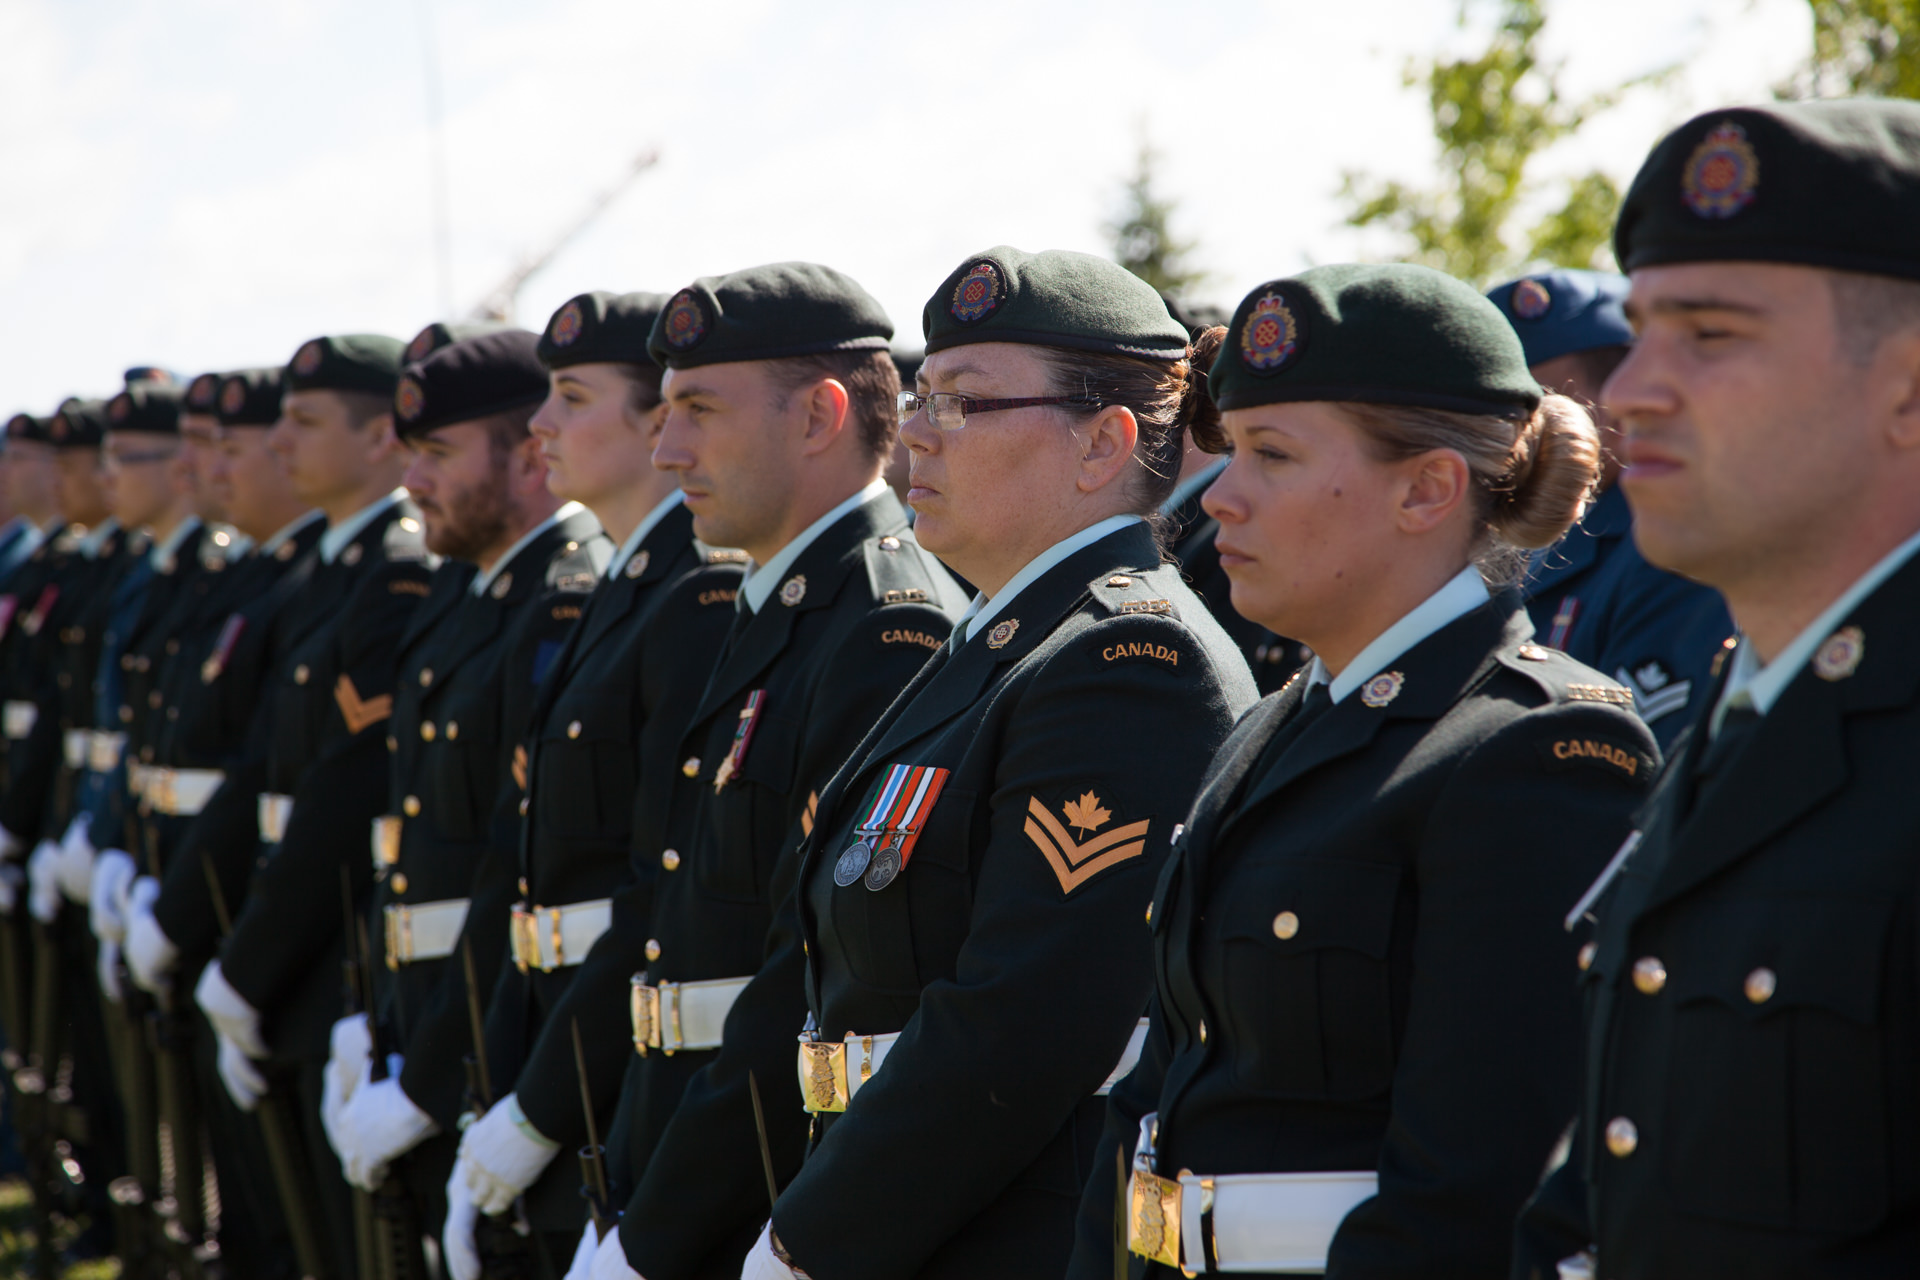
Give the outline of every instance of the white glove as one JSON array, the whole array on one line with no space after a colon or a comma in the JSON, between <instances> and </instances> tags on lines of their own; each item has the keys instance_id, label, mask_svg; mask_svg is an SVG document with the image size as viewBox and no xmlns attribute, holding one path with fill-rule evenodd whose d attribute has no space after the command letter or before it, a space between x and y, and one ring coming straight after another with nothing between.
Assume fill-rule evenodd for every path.
<instances>
[{"instance_id":1,"label":"white glove","mask_svg":"<svg viewBox=\"0 0 1920 1280\"><path fill-rule=\"evenodd\" d=\"M771 1237L772 1224L770 1220L743 1262L741 1280L792 1280L796 1277L805 1277L807 1273L795 1269L783 1262L772 1252Z\"/></svg>"},{"instance_id":2,"label":"white glove","mask_svg":"<svg viewBox=\"0 0 1920 1280\"><path fill-rule=\"evenodd\" d=\"M142 876L135 881L129 895L127 915L127 934L123 950L128 973L136 985L154 995L162 995L171 990L173 972L180 958L180 952L158 923L153 909L162 888L155 878Z\"/></svg>"},{"instance_id":3,"label":"white glove","mask_svg":"<svg viewBox=\"0 0 1920 1280\"><path fill-rule=\"evenodd\" d=\"M639 1273L632 1268L627 1259L620 1241L618 1227L609 1231L596 1250L587 1280L643 1280ZM592 1234L593 1228L589 1221L587 1233Z\"/></svg>"},{"instance_id":4,"label":"white glove","mask_svg":"<svg viewBox=\"0 0 1920 1280\"><path fill-rule=\"evenodd\" d=\"M570 1264L561 1280L590 1280L594 1257L601 1241L593 1222L589 1218Z\"/></svg>"},{"instance_id":5,"label":"white glove","mask_svg":"<svg viewBox=\"0 0 1920 1280\"><path fill-rule=\"evenodd\" d=\"M27 873L21 866L12 862L0 862L0 914L13 915L27 883Z\"/></svg>"},{"instance_id":6,"label":"white glove","mask_svg":"<svg viewBox=\"0 0 1920 1280\"><path fill-rule=\"evenodd\" d=\"M118 1004L124 1002L124 993L120 972L121 948L120 943L110 940L101 940L97 945L96 968L98 981L103 993L109 1001Z\"/></svg>"},{"instance_id":7,"label":"white glove","mask_svg":"<svg viewBox=\"0 0 1920 1280\"><path fill-rule=\"evenodd\" d=\"M222 1037L234 1041L250 1058L263 1059L270 1055L261 1035L259 1014L224 977L220 960L215 960L204 970L195 990L195 1001Z\"/></svg>"},{"instance_id":8,"label":"white glove","mask_svg":"<svg viewBox=\"0 0 1920 1280\"><path fill-rule=\"evenodd\" d=\"M29 908L34 918L44 924L50 924L57 918L61 903L61 895L58 877L59 846L50 839L43 839L36 847L28 862Z\"/></svg>"},{"instance_id":9,"label":"white glove","mask_svg":"<svg viewBox=\"0 0 1920 1280\"><path fill-rule=\"evenodd\" d=\"M447 1184L448 1211L442 1237L444 1267L451 1280L478 1280L483 1271L474 1238L479 1212L467 1193L461 1171L456 1167Z\"/></svg>"},{"instance_id":10,"label":"white glove","mask_svg":"<svg viewBox=\"0 0 1920 1280\"><path fill-rule=\"evenodd\" d=\"M236 1042L221 1032L219 1039L217 1066L219 1074L232 1100L243 1111L252 1112L268 1088L266 1080L252 1060Z\"/></svg>"},{"instance_id":11,"label":"white glove","mask_svg":"<svg viewBox=\"0 0 1920 1280\"><path fill-rule=\"evenodd\" d=\"M346 1106L370 1058L372 1048L370 1028L366 1014L353 1014L335 1021L330 1036L330 1056L323 1073L323 1093L321 1103L321 1118L324 1130L334 1150L344 1161L349 1153L343 1119Z\"/></svg>"},{"instance_id":12,"label":"white glove","mask_svg":"<svg viewBox=\"0 0 1920 1280\"><path fill-rule=\"evenodd\" d=\"M380 1185L392 1160L439 1131L439 1125L408 1098L400 1086L396 1072L379 1081L370 1081L370 1061L344 1113L342 1128L346 1139L346 1149L340 1151L345 1176L351 1184L372 1191Z\"/></svg>"},{"instance_id":13,"label":"white glove","mask_svg":"<svg viewBox=\"0 0 1920 1280\"><path fill-rule=\"evenodd\" d=\"M118 943L124 941L127 928L126 910L129 890L138 873L137 865L129 854L119 849L101 851L94 860L89 894L90 926L94 935L102 941Z\"/></svg>"},{"instance_id":14,"label":"white glove","mask_svg":"<svg viewBox=\"0 0 1920 1280\"><path fill-rule=\"evenodd\" d=\"M491 1215L503 1212L534 1182L557 1155L561 1146L539 1134L521 1111L516 1094L510 1093L467 1129L459 1146L454 1178L464 1182L466 1190L480 1211Z\"/></svg>"},{"instance_id":15,"label":"white glove","mask_svg":"<svg viewBox=\"0 0 1920 1280\"><path fill-rule=\"evenodd\" d=\"M90 839L91 814L83 812L74 817L60 843L58 862L60 887L68 899L78 904L86 904L89 899L96 851Z\"/></svg>"}]
</instances>

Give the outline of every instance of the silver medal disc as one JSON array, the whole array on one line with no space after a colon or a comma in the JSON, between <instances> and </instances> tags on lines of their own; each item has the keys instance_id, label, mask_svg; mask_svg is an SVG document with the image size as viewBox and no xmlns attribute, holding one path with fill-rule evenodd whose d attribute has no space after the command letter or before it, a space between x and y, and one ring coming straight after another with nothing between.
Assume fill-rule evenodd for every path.
<instances>
[{"instance_id":1,"label":"silver medal disc","mask_svg":"<svg viewBox=\"0 0 1920 1280\"><path fill-rule=\"evenodd\" d=\"M847 887L859 880L868 867L873 855L872 840L861 838L841 854L836 863L834 877L837 887Z\"/></svg>"},{"instance_id":2,"label":"silver medal disc","mask_svg":"<svg viewBox=\"0 0 1920 1280\"><path fill-rule=\"evenodd\" d=\"M884 890L897 876L901 868L901 860L898 848L892 845L887 845L878 850L873 856L871 864L866 871L865 882L870 891Z\"/></svg>"}]
</instances>

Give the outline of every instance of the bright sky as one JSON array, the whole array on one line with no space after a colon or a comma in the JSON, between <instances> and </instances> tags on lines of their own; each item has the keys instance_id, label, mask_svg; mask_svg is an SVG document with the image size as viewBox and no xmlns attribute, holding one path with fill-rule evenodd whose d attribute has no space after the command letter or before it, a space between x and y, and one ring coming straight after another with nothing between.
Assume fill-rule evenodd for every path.
<instances>
[{"instance_id":1,"label":"bright sky","mask_svg":"<svg viewBox=\"0 0 1920 1280\"><path fill-rule=\"evenodd\" d=\"M1400 80L1407 59L1459 44L1453 0L1308 0L913 3L591 0L0 0L0 412L49 412L65 394L110 395L126 365L157 362L187 373L284 362L303 339L325 332L382 331L406 338L429 320L467 313L524 255L541 249L646 149L661 160L521 292L517 320L536 330L565 298L588 289L671 291L698 276L791 257L826 262L858 278L891 310L903 345L917 345L919 308L948 271L969 253L998 243L1102 251L1142 125L1164 153L1162 180L1211 280L1198 294L1229 305L1257 282L1316 263L1384 254L1390 243L1342 229L1337 187L1349 168L1428 183L1435 163L1423 96ZM1677 61L1685 70L1665 88L1646 90L1543 160L1542 175L1603 167L1624 185L1658 134L1708 106L1762 98L1804 58L1809 40L1806 0L1558 0L1548 40L1578 92ZM442 90L451 226L450 289L443 290L436 249L428 66L437 63Z\"/></svg>"}]
</instances>

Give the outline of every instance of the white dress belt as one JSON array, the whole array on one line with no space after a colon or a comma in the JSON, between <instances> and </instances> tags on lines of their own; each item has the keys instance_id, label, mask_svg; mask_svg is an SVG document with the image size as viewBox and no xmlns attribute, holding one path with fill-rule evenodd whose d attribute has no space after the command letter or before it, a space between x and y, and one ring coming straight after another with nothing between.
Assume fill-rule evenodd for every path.
<instances>
[{"instance_id":1,"label":"white dress belt","mask_svg":"<svg viewBox=\"0 0 1920 1280\"><path fill-rule=\"evenodd\" d=\"M29 736L37 722L39 708L35 702L23 700L7 700L0 709L0 725L4 730L5 737L12 740L22 740Z\"/></svg>"},{"instance_id":2,"label":"white dress belt","mask_svg":"<svg viewBox=\"0 0 1920 1280\"><path fill-rule=\"evenodd\" d=\"M556 907L540 906L529 908L523 903L515 904L510 935L515 964L523 972L533 968L545 972L582 963L594 944L611 927L611 898L603 898Z\"/></svg>"},{"instance_id":3,"label":"white dress belt","mask_svg":"<svg viewBox=\"0 0 1920 1280\"><path fill-rule=\"evenodd\" d=\"M384 907L386 939L386 962L389 969L396 970L403 964L449 957L453 952L465 923L470 903L467 898L416 904L391 904Z\"/></svg>"},{"instance_id":4,"label":"white dress belt","mask_svg":"<svg viewBox=\"0 0 1920 1280\"><path fill-rule=\"evenodd\" d=\"M143 778L140 792L147 798L154 811L171 816L191 816L199 814L223 784L226 776L223 771L215 769L179 769L163 767L130 766L130 770L139 769Z\"/></svg>"},{"instance_id":5,"label":"white dress belt","mask_svg":"<svg viewBox=\"0 0 1920 1280\"><path fill-rule=\"evenodd\" d=\"M71 770L77 771L84 770L87 766L91 736L90 730L64 730L62 736L63 756L66 766Z\"/></svg>"},{"instance_id":6,"label":"white dress belt","mask_svg":"<svg viewBox=\"0 0 1920 1280\"><path fill-rule=\"evenodd\" d=\"M643 1057L656 1048L669 1055L682 1050L709 1050L721 1047L725 1020L732 1006L752 978L746 977L648 985L644 973L634 975L631 985L630 1010L635 1051Z\"/></svg>"},{"instance_id":7,"label":"white dress belt","mask_svg":"<svg viewBox=\"0 0 1920 1280\"><path fill-rule=\"evenodd\" d=\"M866 1035L848 1033L843 1042L810 1042L803 1034L797 1063L802 1095L808 1110L818 1112L844 1111L866 1081L877 1073L901 1033ZM1143 1051L1149 1020L1141 1017L1131 1033L1119 1061L1093 1096L1104 1096L1135 1067Z\"/></svg>"},{"instance_id":8,"label":"white dress belt","mask_svg":"<svg viewBox=\"0 0 1920 1280\"><path fill-rule=\"evenodd\" d=\"M86 765L91 772L108 773L118 766L128 736L123 732L95 731L86 731Z\"/></svg>"},{"instance_id":9,"label":"white dress belt","mask_svg":"<svg viewBox=\"0 0 1920 1280\"><path fill-rule=\"evenodd\" d=\"M257 819L259 836L262 842L269 844L279 844L284 838L294 801L292 796L273 793L259 793L257 801Z\"/></svg>"}]
</instances>

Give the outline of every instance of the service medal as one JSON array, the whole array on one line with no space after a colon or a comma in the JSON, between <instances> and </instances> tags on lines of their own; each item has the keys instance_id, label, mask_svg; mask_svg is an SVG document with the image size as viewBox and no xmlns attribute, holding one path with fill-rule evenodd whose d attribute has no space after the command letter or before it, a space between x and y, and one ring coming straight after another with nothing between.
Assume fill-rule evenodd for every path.
<instances>
[{"instance_id":1,"label":"service medal","mask_svg":"<svg viewBox=\"0 0 1920 1280\"><path fill-rule=\"evenodd\" d=\"M870 837L862 837L841 854L835 865L834 880L838 887L849 887L865 873L873 856L873 844Z\"/></svg>"},{"instance_id":2,"label":"service medal","mask_svg":"<svg viewBox=\"0 0 1920 1280\"><path fill-rule=\"evenodd\" d=\"M871 864L867 869L864 879L868 890L877 892L884 889L893 882L900 872L902 865L899 849L896 844L889 842L881 847L873 856Z\"/></svg>"}]
</instances>

